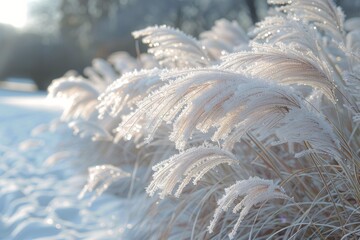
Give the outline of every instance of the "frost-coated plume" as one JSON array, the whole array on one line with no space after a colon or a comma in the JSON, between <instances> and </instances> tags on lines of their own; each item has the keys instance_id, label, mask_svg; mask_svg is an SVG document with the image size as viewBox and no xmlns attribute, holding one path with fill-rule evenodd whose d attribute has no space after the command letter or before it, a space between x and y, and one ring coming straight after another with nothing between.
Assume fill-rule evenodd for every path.
<instances>
[{"instance_id":1,"label":"frost-coated plume","mask_svg":"<svg viewBox=\"0 0 360 240\"><path fill-rule=\"evenodd\" d=\"M209 146L201 146L199 147L191 148L177 155L173 156L169 159L161 162L153 166L154 173L152 181L146 189L150 196L154 195L155 191L159 189L161 190L160 197L163 198L167 195L172 194L177 184L180 183L174 195L178 198L187 184L193 179L192 183L195 185L206 173L220 164L236 164L237 162L236 157L230 152L222 150L217 147Z\"/></svg>"},{"instance_id":2,"label":"frost-coated plume","mask_svg":"<svg viewBox=\"0 0 360 240\"><path fill-rule=\"evenodd\" d=\"M282 139L278 142L272 144L287 143L297 143L310 142L311 148L295 154L295 157L300 157L307 153L315 153L328 155L336 159L341 159L342 155L340 149L341 149L340 142L334 131L329 123L321 116L315 113L309 111L307 112L295 109L295 110L290 111L280 124L280 127L276 129L276 134L279 139Z\"/></svg>"},{"instance_id":3,"label":"frost-coated plume","mask_svg":"<svg viewBox=\"0 0 360 240\"><path fill-rule=\"evenodd\" d=\"M344 30L344 14L341 8L337 7L332 0L322 0L318 1L310 0L268 0L268 4L284 4L284 6L278 7L278 10L288 14L292 14L296 16L296 18L301 19L306 23L313 23L323 31L327 31L330 35L332 37L339 39L343 38Z\"/></svg>"},{"instance_id":4,"label":"frost-coated plume","mask_svg":"<svg viewBox=\"0 0 360 240\"><path fill-rule=\"evenodd\" d=\"M214 213L214 217L211 222L208 229L211 234L214 229L217 222L218 222L222 212L226 212L231 207L238 197L244 196L242 200L233 207L233 213L236 213L240 211L240 214L237 221L229 235L230 239L233 239L240 225L244 218L249 212L252 206L265 201L278 198L283 199L289 199L284 190L284 189L276 184L271 180L267 180L256 177L251 177L250 179L238 181L233 185L225 189L225 193L223 197L218 201L218 206Z\"/></svg>"},{"instance_id":5,"label":"frost-coated plume","mask_svg":"<svg viewBox=\"0 0 360 240\"><path fill-rule=\"evenodd\" d=\"M95 108L97 104L97 98L100 94L100 90L91 82L87 81L81 77L71 76L67 78L61 78L53 81L48 90L50 97L56 97L68 99L69 101L68 105L64 111L62 117L63 120L67 120L74 119L80 117L84 119L88 119L97 114Z\"/></svg>"},{"instance_id":6,"label":"frost-coated plume","mask_svg":"<svg viewBox=\"0 0 360 240\"><path fill-rule=\"evenodd\" d=\"M142 30L133 32L134 38L138 38L142 37L143 42L149 45L149 49L148 52L152 54L159 61L160 65L167 67L181 67L179 68L188 67L198 67L205 66L210 64L210 60L205 50L200 43L196 39L192 37L187 35L179 30L170 27L164 26L154 27L149 27Z\"/></svg>"},{"instance_id":7,"label":"frost-coated plume","mask_svg":"<svg viewBox=\"0 0 360 240\"><path fill-rule=\"evenodd\" d=\"M235 71L265 79L270 79L276 81L281 84L292 85L307 85L321 90L330 100L335 101L334 90L335 81L330 69L326 62L319 58L309 49L303 49L302 46L295 43L287 44L279 42L275 44L263 44L253 43L251 52L248 51L235 53L228 55L223 58L223 62L220 66L224 69L234 70Z\"/></svg>"},{"instance_id":8,"label":"frost-coated plume","mask_svg":"<svg viewBox=\"0 0 360 240\"><path fill-rule=\"evenodd\" d=\"M280 15L280 16L275 15L275 16L266 17L263 21L257 23L255 28L249 33L253 37L252 41L261 43L274 44L278 42L281 42L285 44L295 43L301 46L305 49L310 49L314 55L318 56L321 54L318 52L326 50L321 47L322 43L319 32L316 31L316 27L312 25L304 25L300 20L293 17L285 16Z\"/></svg>"},{"instance_id":9,"label":"frost-coated plume","mask_svg":"<svg viewBox=\"0 0 360 240\"><path fill-rule=\"evenodd\" d=\"M116 117L120 115L120 113L124 114L128 110L135 107L137 102L145 97L149 94L154 90L163 84L159 77L160 69L155 68L151 70L143 70L125 74L108 86L106 90L99 96L100 102L98 107L100 114L100 116L104 116L107 111L111 116Z\"/></svg>"},{"instance_id":10,"label":"frost-coated plume","mask_svg":"<svg viewBox=\"0 0 360 240\"><path fill-rule=\"evenodd\" d=\"M88 137L92 138L93 141L112 141L113 137L110 132L109 132L105 129L97 124L93 122L83 120L79 119L80 120L76 120L72 121L68 124L71 129L73 129L74 134L79 135L81 138Z\"/></svg>"},{"instance_id":11,"label":"frost-coated plume","mask_svg":"<svg viewBox=\"0 0 360 240\"><path fill-rule=\"evenodd\" d=\"M94 191L96 192L94 196L91 198L90 203L92 202L105 191L108 189L113 182L118 181L123 178L129 177L132 175L128 173L119 168L115 167L111 165L99 165L97 166L91 167L88 169L89 173L88 182L84 187L82 191L79 195L79 199L84 197L86 193L90 193Z\"/></svg>"}]
</instances>

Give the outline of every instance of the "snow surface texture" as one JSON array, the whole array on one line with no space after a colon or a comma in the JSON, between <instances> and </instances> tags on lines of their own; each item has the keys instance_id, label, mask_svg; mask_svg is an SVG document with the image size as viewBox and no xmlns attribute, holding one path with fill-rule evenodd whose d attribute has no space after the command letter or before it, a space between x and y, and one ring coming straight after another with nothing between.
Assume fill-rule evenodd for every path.
<instances>
[{"instance_id":1,"label":"snow surface texture","mask_svg":"<svg viewBox=\"0 0 360 240\"><path fill-rule=\"evenodd\" d=\"M130 202L126 201L105 193L90 206L88 198L79 200L78 196L86 181L87 175L75 172L68 162L64 162L51 166L45 163L50 154L52 148L61 144L61 135L46 132L31 138L31 130L41 124L48 124L53 119L59 116L60 112L57 102L45 101L45 94L39 93L23 93L0 90L0 239L26 240L31 239L127 239L123 232L131 227L129 216L123 210L129 208Z\"/></svg>"}]
</instances>

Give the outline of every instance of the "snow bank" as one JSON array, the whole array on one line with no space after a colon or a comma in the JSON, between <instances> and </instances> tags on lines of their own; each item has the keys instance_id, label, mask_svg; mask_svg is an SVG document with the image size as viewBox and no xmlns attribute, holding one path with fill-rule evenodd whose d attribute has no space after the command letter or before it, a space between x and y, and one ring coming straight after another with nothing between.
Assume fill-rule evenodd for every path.
<instances>
[{"instance_id":1,"label":"snow bank","mask_svg":"<svg viewBox=\"0 0 360 240\"><path fill-rule=\"evenodd\" d=\"M132 226L126 209L129 209L130 202L111 195L104 194L89 207L89 199L78 200L78 195L86 180L86 176L74 171L68 162L62 162L53 166L44 165L44 162L51 152L51 149L61 142L60 135L48 132L36 137L30 137L32 129L40 124L47 124L54 118L58 117L60 113L60 102L45 101L46 93L25 93L0 90L0 239L12 239L16 240L29 239L124 239L123 232Z\"/></svg>"}]
</instances>

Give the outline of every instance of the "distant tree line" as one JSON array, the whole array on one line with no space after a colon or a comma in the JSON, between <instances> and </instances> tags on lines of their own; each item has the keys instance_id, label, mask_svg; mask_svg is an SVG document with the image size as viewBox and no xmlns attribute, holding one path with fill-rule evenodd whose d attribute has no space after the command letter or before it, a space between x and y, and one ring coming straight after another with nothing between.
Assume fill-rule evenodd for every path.
<instances>
[{"instance_id":1,"label":"distant tree line","mask_svg":"<svg viewBox=\"0 0 360 240\"><path fill-rule=\"evenodd\" d=\"M135 55L135 43L131 36L131 32L145 27L149 25L157 25L167 24L181 29L186 33L196 36L202 31L210 29L215 20L224 17L231 20L236 20L245 28L262 19L267 9L266 0L234 0L226 1L210 0L206 1L200 0L151 0L147 1L141 0L42 0L32 10L35 22L36 31L17 30L5 25L0 25L0 81L10 77L28 77L33 79L40 89L45 89L53 79L61 76L68 70L73 69L81 72L84 67L90 64L91 59L98 57L106 58L113 51L125 50ZM349 0L337 1L342 2L349 5Z\"/></svg>"}]
</instances>

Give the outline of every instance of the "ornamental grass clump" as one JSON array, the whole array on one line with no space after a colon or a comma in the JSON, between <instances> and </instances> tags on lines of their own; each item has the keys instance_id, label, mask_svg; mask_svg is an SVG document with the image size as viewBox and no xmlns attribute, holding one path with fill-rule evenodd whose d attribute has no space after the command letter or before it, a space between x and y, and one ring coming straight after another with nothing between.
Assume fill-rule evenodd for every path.
<instances>
[{"instance_id":1,"label":"ornamental grass clump","mask_svg":"<svg viewBox=\"0 0 360 240\"><path fill-rule=\"evenodd\" d=\"M131 230L135 239L223 239L227 236L232 239L355 239L360 237L360 207L359 161L360 137L359 131L360 107L360 27L351 19L346 21L343 12L330 0L269 0L271 16L256 24L248 34L236 23L222 19L216 22L214 27L196 39L176 29L165 26L150 27L133 33L135 38L140 38L148 47L148 55L135 60L125 54L113 55L108 61L96 60L86 72L88 78L72 75L56 80L49 89L50 95L71 99L61 118L85 140L80 146L88 159L74 158L75 162L88 161L91 172L106 165L106 170L100 173L107 185L101 187L100 194L114 181L119 181L117 192L132 192L126 197L141 199L142 208L136 225ZM87 187L93 191L99 181L91 177Z\"/></svg>"}]
</instances>

